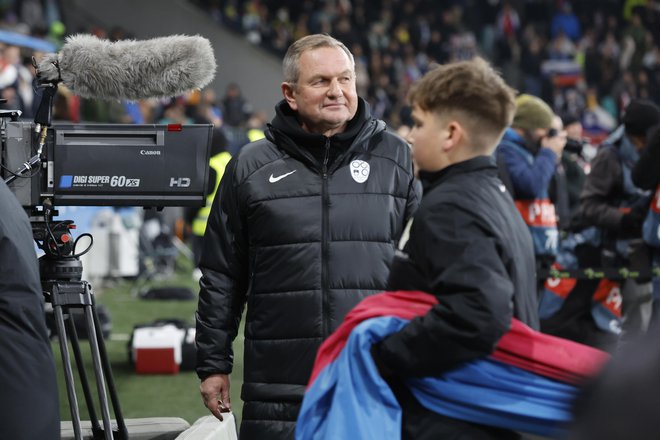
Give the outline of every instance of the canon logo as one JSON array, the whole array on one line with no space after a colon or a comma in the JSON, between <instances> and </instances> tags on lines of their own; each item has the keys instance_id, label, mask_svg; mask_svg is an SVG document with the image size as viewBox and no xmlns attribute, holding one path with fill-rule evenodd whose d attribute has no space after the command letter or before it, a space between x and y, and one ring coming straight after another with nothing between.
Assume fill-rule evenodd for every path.
<instances>
[{"instance_id":1,"label":"canon logo","mask_svg":"<svg viewBox=\"0 0 660 440\"><path fill-rule=\"evenodd\" d=\"M159 150L146 150L142 149L141 151L140 149L140 155L146 156L153 155L161 155L161 151Z\"/></svg>"}]
</instances>

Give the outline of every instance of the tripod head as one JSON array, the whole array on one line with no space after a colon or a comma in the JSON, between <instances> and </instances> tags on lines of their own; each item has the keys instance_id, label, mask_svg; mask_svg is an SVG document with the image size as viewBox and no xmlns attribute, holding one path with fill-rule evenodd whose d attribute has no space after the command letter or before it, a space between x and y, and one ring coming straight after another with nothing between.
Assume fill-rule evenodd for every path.
<instances>
[{"instance_id":1,"label":"tripod head","mask_svg":"<svg viewBox=\"0 0 660 440\"><path fill-rule=\"evenodd\" d=\"M43 207L42 215L38 217L31 217L30 221L32 226L33 237L38 247L45 253L39 259L39 266L42 283L46 291L48 286L55 282L80 282L82 277L82 263L79 257L90 250L93 242L91 234L81 234L77 239L73 239L71 231L77 227L72 220L53 221L53 217L59 213L47 201ZM82 237L87 237L91 240L89 246L81 252L76 253L76 245Z\"/></svg>"}]
</instances>

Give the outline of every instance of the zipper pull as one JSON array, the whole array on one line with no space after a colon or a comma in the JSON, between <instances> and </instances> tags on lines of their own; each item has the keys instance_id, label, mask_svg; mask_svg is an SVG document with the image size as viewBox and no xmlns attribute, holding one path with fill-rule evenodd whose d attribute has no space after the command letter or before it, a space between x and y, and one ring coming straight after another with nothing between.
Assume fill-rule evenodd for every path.
<instances>
[{"instance_id":1,"label":"zipper pull","mask_svg":"<svg viewBox=\"0 0 660 440\"><path fill-rule=\"evenodd\" d=\"M330 147L330 138L326 138L325 147L325 151L322 170L323 177L327 177L328 166Z\"/></svg>"}]
</instances>

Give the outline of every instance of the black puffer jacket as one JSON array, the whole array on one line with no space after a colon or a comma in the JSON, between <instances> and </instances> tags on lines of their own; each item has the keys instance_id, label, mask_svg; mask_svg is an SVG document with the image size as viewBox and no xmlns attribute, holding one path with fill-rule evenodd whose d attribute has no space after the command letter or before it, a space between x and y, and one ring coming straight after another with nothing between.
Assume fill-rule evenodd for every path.
<instances>
[{"instance_id":1,"label":"black puffer jacket","mask_svg":"<svg viewBox=\"0 0 660 440\"><path fill-rule=\"evenodd\" d=\"M203 378L213 373L230 373L233 364L231 344L236 335L243 306L248 303L245 337L244 381L241 398L245 401L240 438L292 438L295 421L317 350L323 340L340 324L346 313L364 297L384 290L396 242L418 202L413 187L412 166L408 147L399 137L386 131L384 123L371 118L366 103L360 100L358 113L343 133L329 138L304 132L287 104L282 101L265 139L246 145L227 168L209 220L201 264L203 274L197 319L198 375Z\"/></svg>"},{"instance_id":2,"label":"black puffer jacket","mask_svg":"<svg viewBox=\"0 0 660 440\"><path fill-rule=\"evenodd\" d=\"M28 218L20 204L5 183L0 178L0 426L0 437L4 439L60 439L58 391L54 359L47 334L39 269L32 239L32 232Z\"/></svg>"},{"instance_id":3,"label":"black puffer jacket","mask_svg":"<svg viewBox=\"0 0 660 440\"><path fill-rule=\"evenodd\" d=\"M419 290L435 294L439 302L424 316L414 319L400 331L384 339L374 350L375 357L393 374L390 383L403 409L403 438L466 439L508 438L511 433L453 420L424 409L402 385L402 379L410 377L437 376L462 364L486 356L492 352L500 338L510 327L511 318L515 317L534 329L539 328L535 282L533 245L529 231L515 207L512 199L499 179L493 157L479 156L453 165L438 172L424 174L426 189L422 202L409 229L409 238L394 260L388 285L391 290Z\"/></svg>"}]
</instances>

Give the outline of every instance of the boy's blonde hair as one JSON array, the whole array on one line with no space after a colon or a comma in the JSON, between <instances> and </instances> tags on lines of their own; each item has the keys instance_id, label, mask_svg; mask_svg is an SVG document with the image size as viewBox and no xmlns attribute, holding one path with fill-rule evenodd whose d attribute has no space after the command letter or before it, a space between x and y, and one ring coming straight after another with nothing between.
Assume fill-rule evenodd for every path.
<instances>
[{"instance_id":1,"label":"boy's blonde hair","mask_svg":"<svg viewBox=\"0 0 660 440\"><path fill-rule=\"evenodd\" d=\"M409 95L410 102L425 111L432 112L443 118L456 118L465 128L471 141L473 148L483 151L494 148L499 141L506 127L511 124L515 111L515 91L507 85L498 73L483 58L477 57L470 60L441 65L430 71L420 80L412 86Z\"/></svg>"}]
</instances>

